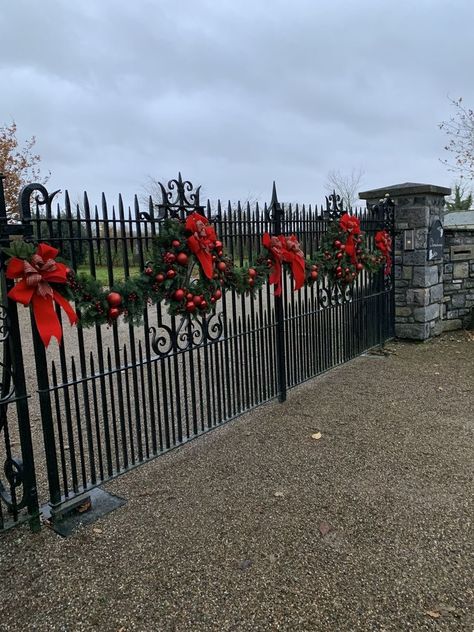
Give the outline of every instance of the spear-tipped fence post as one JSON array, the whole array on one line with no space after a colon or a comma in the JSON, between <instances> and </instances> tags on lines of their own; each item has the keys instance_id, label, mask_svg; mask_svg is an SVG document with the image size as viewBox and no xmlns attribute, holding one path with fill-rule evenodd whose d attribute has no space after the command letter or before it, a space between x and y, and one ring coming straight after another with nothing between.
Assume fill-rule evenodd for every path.
<instances>
[{"instance_id":1,"label":"spear-tipped fence post","mask_svg":"<svg viewBox=\"0 0 474 632\"><path fill-rule=\"evenodd\" d=\"M277 369L278 385L278 397L280 402L286 401L287 393L286 370L285 345L285 322L283 302L283 294L274 297L275 313L275 322L276 328L275 332L276 340ZM267 211L268 218L272 223L272 234L278 237L282 232L282 222L284 211L278 200L275 181L273 182L272 195L271 201Z\"/></svg>"}]
</instances>

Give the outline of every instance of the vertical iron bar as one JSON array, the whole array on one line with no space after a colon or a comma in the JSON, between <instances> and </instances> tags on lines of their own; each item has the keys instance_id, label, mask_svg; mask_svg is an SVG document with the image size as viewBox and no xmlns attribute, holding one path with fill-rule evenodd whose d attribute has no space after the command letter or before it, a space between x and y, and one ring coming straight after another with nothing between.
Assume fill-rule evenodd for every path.
<instances>
[{"instance_id":1,"label":"vertical iron bar","mask_svg":"<svg viewBox=\"0 0 474 632\"><path fill-rule=\"evenodd\" d=\"M285 322L283 302L283 296L274 296L276 331L275 329L276 343L277 366L278 384L278 397L280 402L286 401L287 394L286 373L285 342ZM279 236L282 232L282 226L283 210L278 200L276 190L275 182L273 182L272 198L269 209L273 223L273 234Z\"/></svg>"}]
</instances>

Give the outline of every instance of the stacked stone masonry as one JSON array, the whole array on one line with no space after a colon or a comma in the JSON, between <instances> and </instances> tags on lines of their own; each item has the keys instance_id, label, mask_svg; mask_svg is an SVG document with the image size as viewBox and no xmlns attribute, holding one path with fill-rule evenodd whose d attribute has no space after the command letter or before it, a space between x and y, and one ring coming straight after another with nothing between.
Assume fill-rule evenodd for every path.
<instances>
[{"instance_id":1,"label":"stacked stone masonry","mask_svg":"<svg viewBox=\"0 0 474 632\"><path fill-rule=\"evenodd\" d=\"M457 230L445 230L444 265L443 290L444 295L442 311L444 322L444 330L458 329L462 327L474 328L474 230ZM463 258L462 252L466 253Z\"/></svg>"}]
</instances>

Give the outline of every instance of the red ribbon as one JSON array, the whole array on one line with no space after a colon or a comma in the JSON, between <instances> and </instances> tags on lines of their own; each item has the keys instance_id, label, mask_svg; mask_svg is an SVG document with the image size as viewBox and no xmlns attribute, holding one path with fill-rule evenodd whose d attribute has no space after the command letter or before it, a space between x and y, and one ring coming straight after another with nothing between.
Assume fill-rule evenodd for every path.
<instances>
[{"instance_id":1,"label":"red ribbon","mask_svg":"<svg viewBox=\"0 0 474 632\"><path fill-rule=\"evenodd\" d=\"M62 336L62 328L54 307L54 302L58 303L65 311L71 325L75 324L78 318L72 307L64 297L51 287L50 283L66 284L67 280L67 269L65 265L54 260L58 254L58 250L42 242L37 248L36 252L29 261L15 257L9 260L6 272L7 279L21 279L8 293L9 298L26 306L31 304L38 332L45 346L49 345L50 340L54 336L61 344Z\"/></svg>"},{"instance_id":2,"label":"red ribbon","mask_svg":"<svg viewBox=\"0 0 474 632\"><path fill-rule=\"evenodd\" d=\"M305 279L305 259L303 251L302 251L298 240L296 236L292 235L288 237L282 235L279 237L283 247L283 260L291 264L290 265L295 283L294 287L294 291L298 290L304 285Z\"/></svg>"},{"instance_id":3,"label":"red ribbon","mask_svg":"<svg viewBox=\"0 0 474 632\"><path fill-rule=\"evenodd\" d=\"M344 213L339 220L339 225L340 229L349 234L348 235L345 245L346 245L346 252L349 256L353 264L357 264L357 257L356 253L357 245L357 241L356 237L361 234L360 223L358 218L347 213Z\"/></svg>"},{"instance_id":4,"label":"red ribbon","mask_svg":"<svg viewBox=\"0 0 474 632\"><path fill-rule=\"evenodd\" d=\"M294 291L298 290L304 285L305 279L305 258L297 238L294 234L288 237L281 235L271 237L268 233L264 233L262 240L263 246L268 250L272 264L272 268L268 283L275 285L275 296L280 296L282 292L282 261L286 262L290 264L295 283L294 287Z\"/></svg>"},{"instance_id":5,"label":"red ribbon","mask_svg":"<svg viewBox=\"0 0 474 632\"><path fill-rule=\"evenodd\" d=\"M212 250L214 249L217 238L215 231L206 218L195 212L189 215L186 220L185 228L193 234L188 238L187 243L190 250L197 258L205 275L208 279L212 279L214 270L213 267Z\"/></svg>"},{"instance_id":6,"label":"red ribbon","mask_svg":"<svg viewBox=\"0 0 474 632\"><path fill-rule=\"evenodd\" d=\"M263 234L262 241L263 246L268 250L270 258L272 262L272 268L269 279L269 283L275 285L275 289L274 296L280 296L282 292L282 286L281 282L282 278L282 267L283 251L281 239L275 236L271 237L268 232Z\"/></svg>"},{"instance_id":7,"label":"red ribbon","mask_svg":"<svg viewBox=\"0 0 474 632\"><path fill-rule=\"evenodd\" d=\"M385 230L380 230L375 235L375 245L377 249L381 252L385 259L385 265L384 274L388 276L391 272L392 260L391 261L392 240L390 234Z\"/></svg>"}]
</instances>

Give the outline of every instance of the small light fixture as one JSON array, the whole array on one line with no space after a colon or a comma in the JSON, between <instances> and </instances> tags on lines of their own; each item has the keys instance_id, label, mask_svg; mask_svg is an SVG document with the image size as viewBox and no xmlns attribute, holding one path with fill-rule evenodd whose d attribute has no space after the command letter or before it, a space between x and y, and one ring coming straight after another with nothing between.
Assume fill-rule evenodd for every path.
<instances>
[{"instance_id":1,"label":"small light fixture","mask_svg":"<svg viewBox=\"0 0 474 632\"><path fill-rule=\"evenodd\" d=\"M414 229L409 229L404 231L404 249L405 251L409 251L414 250Z\"/></svg>"}]
</instances>

